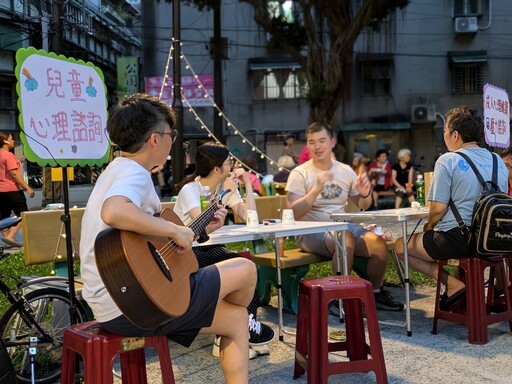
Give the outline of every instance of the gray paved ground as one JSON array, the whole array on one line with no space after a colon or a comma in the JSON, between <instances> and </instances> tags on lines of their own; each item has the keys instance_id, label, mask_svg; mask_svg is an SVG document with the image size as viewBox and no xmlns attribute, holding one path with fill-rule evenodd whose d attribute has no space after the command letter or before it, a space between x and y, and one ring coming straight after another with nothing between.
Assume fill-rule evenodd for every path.
<instances>
[{"instance_id":1,"label":"gray paved ground","mask_svg":"<svg viewBox=\"0 0 512 384\"><path fill-rule=\"evenodd\" d=\"M455 384L478 383L510 383L512 379L512 336L506 323L489 326L489 342L485 345L472 345L467 342L467 335L465 326L440 321L438 335L431 334L433 312L434 288L413 289L412 315L413 335L407 338L405 328L381 325L381 334L389 383L450 383ZM188 350L174 343L170 343L174 372L177 382L190 384L205 383L224 383L218 359L211 355L212 339L211 335L200 335ZM307 382L305 375L297 380L292 380L295 339L291 336L285 336L283 343L275 339L270 345L271 352L270 356L262 356L250 361L250 383L294 383L298 384ZM376 382L373 372L331 376L328 383L360 384ZM277 329L277 312L274 298L272 305L260 309L260 319ZM381 311L378 316L382 320L403 320L405 313L394 313ZM156 361L152 360L150 367L150 383L159 383L160 379ZM296 316L292 315L285 315L286 324L295 329ZM340 326L337 319L330 315L330 328L335 329ZM389 288L397 298L403 295L403 290L399 288ZM332 359L341 359L343 355L339 353Z\"/></svg>"}]
</instances>

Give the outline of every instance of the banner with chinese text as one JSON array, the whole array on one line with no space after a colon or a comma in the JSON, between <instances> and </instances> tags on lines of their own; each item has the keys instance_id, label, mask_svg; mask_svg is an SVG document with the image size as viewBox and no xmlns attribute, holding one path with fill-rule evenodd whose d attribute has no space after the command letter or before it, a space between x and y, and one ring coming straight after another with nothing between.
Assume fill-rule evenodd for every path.
<instances>
[{"instance_id":1,"label":"banner with chinese text","mask_svg":"<svg viewBox=\"0 0 512 384\"><path fill-rule=\"evenodd\" d=\"M139 65L137 57L119 57L117 60L117 84L118 97L120 100L125 96L134 94L138 92L139 86Z\"/></svg>"},{"instance_id":2,"label":"banner with chinese text","mask_svg":"<svg viewBox=\"0 0 512 384\"><path fill-rule=\"evenodd\" d=\"M19 122L22 129L21 137L27 159L41 166L86 166L101 165L108 161L110 143L106 132L107 114L106 91L102 71L92 64L29 47L18 50L16 54L16 68L18 103L20 114Z\"/></svg>"},{"instance_id":3,"label":"banner with chinese text","mask_svg":"<svg viewBox=\"0 0 512 384\"><path fill-rule=\"evenodd\" d=\"M212 101L214 97L214 88L213 75L198 75L197 79L192 75L184 75L181 82L182 92L182 99L186 99L192 107L212 107L213 105ZM159 76L153 77L145 77L145 92L151 95L158 97L161 91L163 81L163 77ZM164 87L161 99L165 101L169 104L172 104L173 98L173 77L168 77ZM184 106L188 105L184 102ZM208 94L210 98L207 97Z\"/></svg>"},{"instance_id":4,"label":"banner with chinese text","mask_svg":"<svg viewBox=\"0 0 512 384\"><path fill-rule=\"evenodd\" d=\"M484 134L486 143L490 146L495 147L508 148L510 144L510 119L509 115L510 111L509 100L507 92L502 89L490 84L486 84L484 87L483 99L484 115Z\"/></svg>"}]
</instances>

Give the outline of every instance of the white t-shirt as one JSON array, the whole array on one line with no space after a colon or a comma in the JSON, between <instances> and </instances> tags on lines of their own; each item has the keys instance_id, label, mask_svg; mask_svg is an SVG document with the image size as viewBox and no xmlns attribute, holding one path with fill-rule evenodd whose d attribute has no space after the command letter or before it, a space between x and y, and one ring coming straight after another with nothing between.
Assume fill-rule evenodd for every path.
<instances>
[{"instance_id":1,"label":"white t-shirt","mask_svg":"<svg viewBox=\"0 0 512 384\"><path fill-rule=\"evenodd\" d=\"M114 319L122 314L107 290L99 274L96 263L94 249L95 240L99 232L109 227L101 220L101 211L104 201L113 196L125 196L133 203L151 215L161 211L161 204L152 182L150 173L135 161L127 158L119 157L109 164L105 171L99 177L89 198L82 221L81 227L80 256L81 264L80 268L82 280L84 284L82 294L99 322L104 322Z\"/></svg>"},{"instance_id":2,"label":"white t-shirt","mask_svg":"<svg viewBox=\"0 0 512 384\"><path fill-rule=\"evenodd\" d=\"M200 207L200 196L204 196L207 194L200 181L200 177L197 177L194 181L187 184L180 190L174 207L174 211L182 221L185 226L188 226L193 220L189 213L193 208ZM237 189L229 193L229 195L223 199L224 204L230 208L243 201Z\"/></svg>"},{"instance_id":3,"label":"white t-shirt","mask_svg":"<svg viewBox=\"0 0 512 384\"><path fill-rule=\"evenodd\" d=\"M347 165L334 160L330 170L334 175L333 181L325 185L323 190L317 197L308 213L302 217L301 221L331 221L330 216L337 213L343 213L349 196L356 196L360 193L356 190L357 174ZM285 189L288 193L293 193L299 196L304 196L313 188L316 183L317 177L323 171L315 167L311 159L291 171Z\"/></svg>"}]
</instances>

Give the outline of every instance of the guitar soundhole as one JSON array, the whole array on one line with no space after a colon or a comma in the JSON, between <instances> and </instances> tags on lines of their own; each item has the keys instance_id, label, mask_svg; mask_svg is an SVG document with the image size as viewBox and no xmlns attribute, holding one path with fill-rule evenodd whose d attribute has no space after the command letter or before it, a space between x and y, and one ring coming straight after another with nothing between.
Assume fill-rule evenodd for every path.
<instances>
[{"instance_id":1,"label":"guitar soundhole","mask_svg":"<svg viewBox=\"0 0 512 384\"><path fill-rule=\"evenodd\" d=\"M148 241L147 244L150 251L155 261L162 272L171 283L173 279L173 278L169 268L167 264L159 252L152 243Z\"/></svg>"}]
</instances>

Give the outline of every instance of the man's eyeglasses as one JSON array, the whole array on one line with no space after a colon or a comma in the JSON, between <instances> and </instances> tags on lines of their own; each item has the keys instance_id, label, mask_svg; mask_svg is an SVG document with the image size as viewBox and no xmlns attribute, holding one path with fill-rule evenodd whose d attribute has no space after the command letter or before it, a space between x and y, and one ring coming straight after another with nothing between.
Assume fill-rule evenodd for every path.
<instances>
[{"instance_id":1,"label":"man's eyeglasses","mask_svg":"<svg viewBox=\"0 0 512 384\"><path fill-rule=\"evenodd\" d=\"M174 129L169 132L164 132L160 134L165 135L169 135L173 141L177 137L178 133L176 129Z\"/></svg>"}]
</instances>

